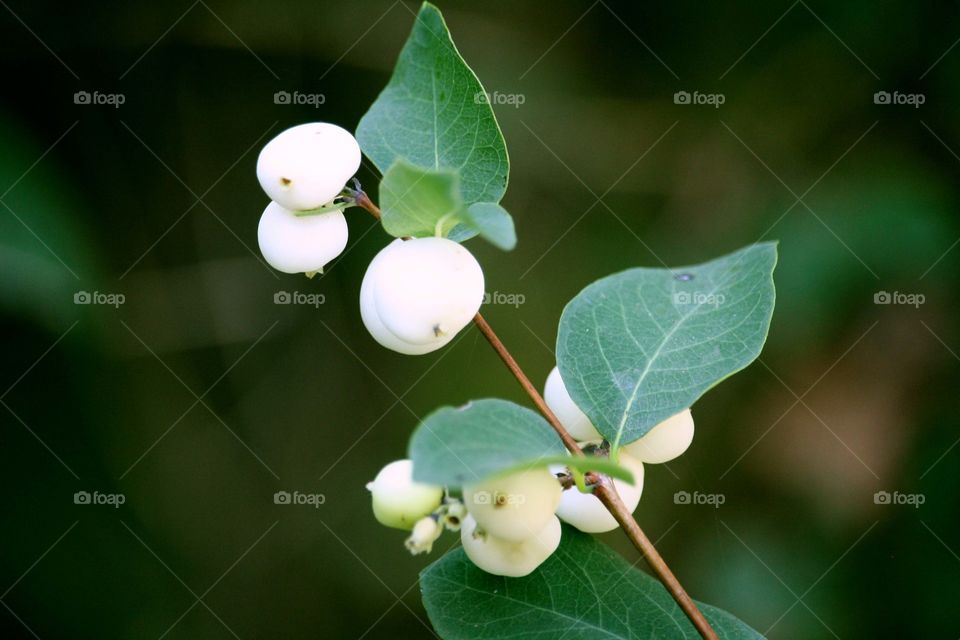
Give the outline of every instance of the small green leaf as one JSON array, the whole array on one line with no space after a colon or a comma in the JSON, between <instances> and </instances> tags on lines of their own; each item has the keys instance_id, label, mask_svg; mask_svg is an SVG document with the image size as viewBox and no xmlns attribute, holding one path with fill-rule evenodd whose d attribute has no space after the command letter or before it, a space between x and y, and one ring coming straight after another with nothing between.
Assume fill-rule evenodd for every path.
<instances>
[{"instance_id":1,"label":"small green leaf","mask_svg":"<svg viewBox=\"0 0 960 640\"><path fill-rule=\"evenodd\" d=\"M699 634L661 584L591 536L564 525L560 546L552 556L530 575L520 578L507 578L491 575L477 568L467 557L462 548L449 553L420 572L424 606L435 629L444 640L540 640L559 638L566 640L637 640L664 639L696 640ZM730 614L709 605L698 605L721 640L763 640L760 634Z\"/></svg>"},{"instance_id":2,"label":"small green leaf","mask_svg":"<svg viewBox=\"0 0 960 640\"><path fill-rule=\"evenodd\" d=\"M478 231L480 236L492 243L496 247L508 251L513 249L516 245L517 240L513 220L509 213L499 204L488 202L471 204L463 215L468 226Z\"/></svg>"},{"instance_id":3,"label":"small green leaf","mask_svg":"<svg viewBox=\"0 0 960 640\"><path fill-rule=\"evenodd\" d=\"M479 235L478 230L464 223L458 223L450 232L447 236L447 238L456 242L462 243Z\"/></svg>"},{"instance_id":4,"label":"small green leaf","mask_svg":"<svg viewBox=\"0 0 960 640\"><path fill-rule=\"evenodd\" d=\"M439 223L441 235L445 237L458 223L460 212L465 208L459 192L459 177L456 172L448 170L433 170L420 168L398 159L385 173L380 185L380 200L383 226L386 231L396 237L425 237L435 235Z\"/></svg>"},{"instance_id":5,"label":"small green leaf","mask_svg":"<svg viewBox=\"0 0 960 640\"><path fill-rule=\"evenodd\" d=\"M567 305L561 317L557 343L557 357L561 376L572 399L590 418L600 433L616 446L636 440L661 421L692 405L700 396L722 380L747 366L758 356L767 335L775 297L772 274L776 261L776 244L768 243L749 246L735 253L701 265L671 269L636 268L613 275L590 284Z\"/></svg>"},{"instance_id":6,"label":"small green leaf","mask_svg":"<svg viewBox=\"0 0 960 640\"><path fill-rule=\"evenodd\" d=\"M461 242L478 234L500 248L508 251L516 245L516 239L512 218L500 205L493 203L476 203L468 208L460 194L458 171L425 169L399 159L387 170L380 184L381 220L385 230L395 237L426 237L438 235Z\"/></svg>"},{"instance_id":7,"label":"small green leaf","mask_svg":"<svg viewBox=\"0 0 960 640\"><path fill-rule=\"evenodd\" d=\"M362 150L383 173L401 157L422 168L460 170L462 196L468 205L477 202L499 202L505 191L508 179L509 163L505 142L491 107L482 97L485 89L457 51L439 9L425 2L418 15L412 31L400 55L389 83L359 123L357 137Z\"/></svg>"},{"instance_id":8,"label":"small green leaf","mask_svg":"<svg viewBox=\"0 0 960 640\"><path fill-rule=\"evenodd\" d=\"M409 447L409 457L413 460L415 480L422 482L457 487L467 483L473 483L504 472L535 466L544 466L565 455L565 449L560 439L547 422L537 413L508 401L496 399L484 399L471 402L461 407L442 407L426 417L413 433Z\"/></svg>"}]
</instances>

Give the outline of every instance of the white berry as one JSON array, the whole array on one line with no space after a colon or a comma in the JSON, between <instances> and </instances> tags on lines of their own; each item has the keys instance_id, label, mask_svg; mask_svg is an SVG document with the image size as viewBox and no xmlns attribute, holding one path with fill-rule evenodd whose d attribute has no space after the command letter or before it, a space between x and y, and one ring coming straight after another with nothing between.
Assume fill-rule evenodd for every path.
<instances>
[{"instance_id":1,"label":"white berry","mask_svg":"<svg viewBox=\"0 0 960 640\"><path fill-rule=\"evenodd\" d=\"M568 393L558 368L554 366L547 379L544 390L544 399L547 405L570 434L577 440L594 440L602 437L590 420L574 402Z\"/></svg>"},{"instance_id":2,"label":"white berry","mask_svg":"<svg viewBox=\"0 0 960 640\"><path fill-rule=\"evenodd\" d=\"M526 539L540 531L553 516L561 498L562 489L558 480L548 469L539 468L496 477L476 484L463 486L464 503L468 511L485 531L499 538L516 542Z\"/></svg>"},{"instance_id":3,"label":"white berry","mask_svg":"<svg viewBox=\"0 0 960 640\"><path fill-rule=\"evenodd\" d=\"M623 450L641 461L654 464L667 462L676 458L686 451L692 442L694 435L694 424L691 412L688 408L658 424L641 438L625 446Z\"/></svg>"},{"instance_id":4,"label":"white berry","mask_svg":"<svg viewBox=\"0 0 960 640\"><path fill-rule=\"evenodd\" d=\"M440 348L450 340L445 340L435 344L415 345L399 339L386 328L380 319L374 298L374 292L375 284L378 280L377 273L384 260L387 250L394 244L404 242L398 238L377 254L371 262L362 281L360 293L360 305L361 319L373 338L384 347L406 355L421 355Z\"/></svg>"},{"instance_id":5,"label":"white berry","mask_svg":"<svg viewBox=\"0 0 960 640\"><path fill-rule=\"evenodd\" d=\"M392 462L384 467L372 482L368 483L367 488L372 494L372 502L374 515L379 522L390 527L409 530L419 521L430 514L440 506L443 496L443 487L413 481L413 463L409 458Z\"/></svg>"},{"instance_id":6,"label":"white berry","mask_svg":"<svg viewBox=\"0 0 960 640\"><path fill-rule=\"evenodd\" d=\"M477 567L491 574L509 577L520 577L530 574L554 552L559 545L562 530L559 520L552 515L546 524L538 531L519 542L501 539L487 532L478 531L478 524L472 516L467 516L461 529L461 542L467 556Z\"/></svg>"},{"instance_id":7,"label":"white berry","mask_svg":"<svg viewBox=\"0 0 960 640\"><path fill-rule=\"evenodd\" d=\"M581 493L575 486L564 491L556 513L560 519L586 533L598 533L610 531L618 527L618 523L597 497L590 493ZM613 483L620 497L630 512L635 510L642 494L644 475L643 464L629 455L621 452L619 459L620 464L633 474L635 481L631 484L619 479L614 479Z\"/></svg>"},{"instance_id":8,"label":"white berry","mask_svg":"<svg viewBox=\"0 0 960 640\"><path fill-rule=\"evenodd\" d=\"M402 353L414 355L425 353L441 348L472 320L482 303L484 295L484 281L482 269L470 252L456 242L442 238L423 238L404 241L396 240L382 250L371 263L364 277L360 296L361 316L369 332L383 346Z\"/></svg>"},{"instance_id":9,"label":"white berry","mask_svg":"<svg viewBox=\"0 0 960 640\"><path fill-rule=\"evenodd\" d=\"M265 260L274 268L285 273L309 273L321 271L325 265L338 256L346 246L348 237L348 227L344 216L339 210L317 215L300 216L272 201L264 210L258 226L258 243Z\"/></svg>"},{"instance_id":10,"label":"white berry","mask_svg":"<svg viewBox=\"0 0 960 640\"><path fill-rule=\"evenodd\" d=\"M283 131L264 146L257 160L257 177L266 194L274 201L290 210L309 210L328 204L341 192L349 179L355 175L360 165L361 155L359 146L352 134L340 127L329 123L316 122L299 125Z\"/></svg>"}]
</instances>

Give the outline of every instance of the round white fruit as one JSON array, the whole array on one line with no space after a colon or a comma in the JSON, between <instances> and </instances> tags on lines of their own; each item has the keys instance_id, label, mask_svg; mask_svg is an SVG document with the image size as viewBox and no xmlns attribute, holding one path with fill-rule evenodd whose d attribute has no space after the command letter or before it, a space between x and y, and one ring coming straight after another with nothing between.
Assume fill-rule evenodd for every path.
<instances>
[{"instance_id":1,"label":"round white fruit","mask_svg":"<svg viewBox=\"0 0 960 640\"><path fill-rule=\"evenodd\" d=\"M438 337L453 336L471 321L482 303L484 295L484 278L480 265L468 250L458 243L444 238L423 238L392 245L378 274L375 300L380 317L387 329L404 341L416 344L435 342Z\"/></svg>"},{"instance_id":2,"label":"round white fruit","mask_svg":"<svg viewBox=\"0 0 960 640\"><path fill-rule=\"evenodd\" d=\"M686 451L692 442L694 435L694 424L691 412L688 408L660 423L638 440L626 445L623 449L632 456L644 462L654 464L667 462L676 458Z\"/></svg>"},{"instance_id":3,"label":"round white fruit","mask_svg":"<svg viewBox=\"0 0 960 640\"><path fill-rule=\"evenodd\" d=\"M317 215L300 216L272 201L264 210L258 226L258 244L265 259L273 268L286 273L307 273L319 271L345 249L348 238L348 228L344 215L339 210Z\"/></svg>"},{"instance_id":4,"label":"round white fruit","mask_svg":"<svg viewBox=\"0 0 960 640\"><path fill-rule=\"evenodd\" d=\"M372 495L372 503L374 515L379 522L390 527L409 530L419 521L430 514L440 506L443 496L443 487L413 481L413 463L409 458L392 462L384 467L367 487Z\"/></svg>"},{"instance_id":5,"label":"round white fruit","mask_svg":"<svg viewBox=\"0 0 960 640\"><path fill-rule=\"evenodd\" d=\"M328 204L341 192L349 179L355 175L360 165L361 155L359 146L352 134L340 127L329 123L316 122L299 125L283 131L264 146L259 155L257 163L257 177L266 194L274 201L290 210L309 210Z\"/></svg>"},{"instance_id":6,"label":"round white fruit","mask_svg":"<svg viewBox=\"0 0 960 640\"><path fill-rule=\"evenodd\" d=\"M477 532L478 524L472 516L467 516L461 529L461 542L467 556L477 567L491 574L509 577L521 577L529 574L547 559L559 546L562 531L560 523L556 516L552 516L539 531L522 541L512 541L499 538L487 532Z\"/></svg>"},{"instance_id":7,"label":"round white fruit","mask_svg":"<svg viewBox=\"0 0 960 640\"><path fill-rule=\"evenodd\" d=\"M402 353L414 355L430 352L445 345L472 320L482 303L484 295L484 281L482 269L470 252L456 242L442 238L424 238L405 241L396 240L382 250L369 265L361 287L361 316L369 332L383 346Z\"/></svg>"},{"instance_id":8,"label":"round white fruit","mask_svg":"<svg viewBox=\"0 0 960 640\"><path fill-rule=\"evenodd\" d=\"M618 523L596 496L591 493L581 493L575 486L564 491L556 513L560 519L586 533L598 533L610 531L618 527ZM642 493L644 477L643 464L629 455L621 452L619 463L633 474L635 481L631 484L619 479L614 479L614 485L620 497L631 513L636 509Z\"/></svg>"},{"instance_id":9,"label":"round white fruit","mask_svg":"<svg viewBox=\"0 0 960 640\"><path fill-rule=\"evenodd\" d=\"M360 292L360 303L361 319L371 335L378 343L387 348L406 355L421 355L438 349L446 344L453 337L431 344L411 344L399 339L387 329L380 319L374 299L375 284L378 278L377 273L384 260L387 250L395 244L405 242L398 239L377 254L371 262L363 279Z\"/></svg>"},{"instance_id":10,"label":"round white fruit","mask_svg":"<svg viewBox=\"0 0 960 640\"><path fill-rule=\"evenodd\" d=\"M463 486L464 503L468 511L485 531L499 538L516 542L526 539L540 531L553 517L561 498L562 489L558 480L548 469L539 468L500 476L476 484Z\"/></svg>"},{"instance_id":11,"label":"round white fruit","mask_svg":"<svg viewBox=\"0 0 960 640\"><path fill-rule=\"evenodd\" d=\"M602 437L588 418L572 400L560 375L559 369L554 366L547 379L544 390L544 399L547 405L570 434L577 440L589 440L598 439Z\"/></svg>"}]
</instances>

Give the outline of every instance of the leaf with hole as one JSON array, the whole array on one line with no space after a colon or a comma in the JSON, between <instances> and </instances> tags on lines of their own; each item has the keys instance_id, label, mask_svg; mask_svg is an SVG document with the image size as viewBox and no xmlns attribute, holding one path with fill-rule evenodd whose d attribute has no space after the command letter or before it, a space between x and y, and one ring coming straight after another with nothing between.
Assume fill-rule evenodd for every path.
<instances>
[{"instance_id":1,"label":"leaf with hole","mask_svg":"<svg viewBox=\"0 0 960 640\"><path fill-rule=\"evenodd\" d=\"M604 437L617 445L637 440L660 422L690 406L714 385L748 365L758 356L767 336L775 298L772 275L777 256L775 243L753 245L705 264L673 269L635 268L603 278L586 287L566 306L561 317L556 349L560 374L571 397Z\"/></svg>"}]
</instances>

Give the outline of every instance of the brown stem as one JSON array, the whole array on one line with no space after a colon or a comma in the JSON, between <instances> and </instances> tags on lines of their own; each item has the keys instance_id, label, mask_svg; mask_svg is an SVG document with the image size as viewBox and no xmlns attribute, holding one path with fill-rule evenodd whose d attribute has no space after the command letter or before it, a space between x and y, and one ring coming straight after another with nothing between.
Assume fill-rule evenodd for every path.
<instances>
[{"instance_id":1,"label":"brown stem","mask_svg":"<svg viewBox=\"0 0 960 640\"><path fill-rule=\"evenodd\" d=\"M710 640L717 640L717 635L695 603L687 593L621 499L609 477L591 472L587 474L587 481L594 486L594 493L614 517L635 547L642 553L648 564L703 638ZM489 324L478 311L474 318L475 324L536 406L559 436L568 450L574 455L583 456L583 452L577 443L562 425L535 387ZM379 209L362 190L356 199L356 203L378 219L382 216Z\"/></svg>"},{"instance_id":2,"label":"brown stem","mask_svg":"<svg viewBox=\"0 0 960 640\"><path fill-rule=\"evenodd\" d=\"M687 593L621 499L608 477L590 472L588 479L594 486L594 493L614 517L633 544L643 555L649 565L704 639L716 640L717 636L693 600ZM474 322L534 403L559 435L570 452L576 455L583 455L580 448L546 404L540 393L521 369L506 347L480 313L476 313Z\"/></svg>"}]
</instances>

